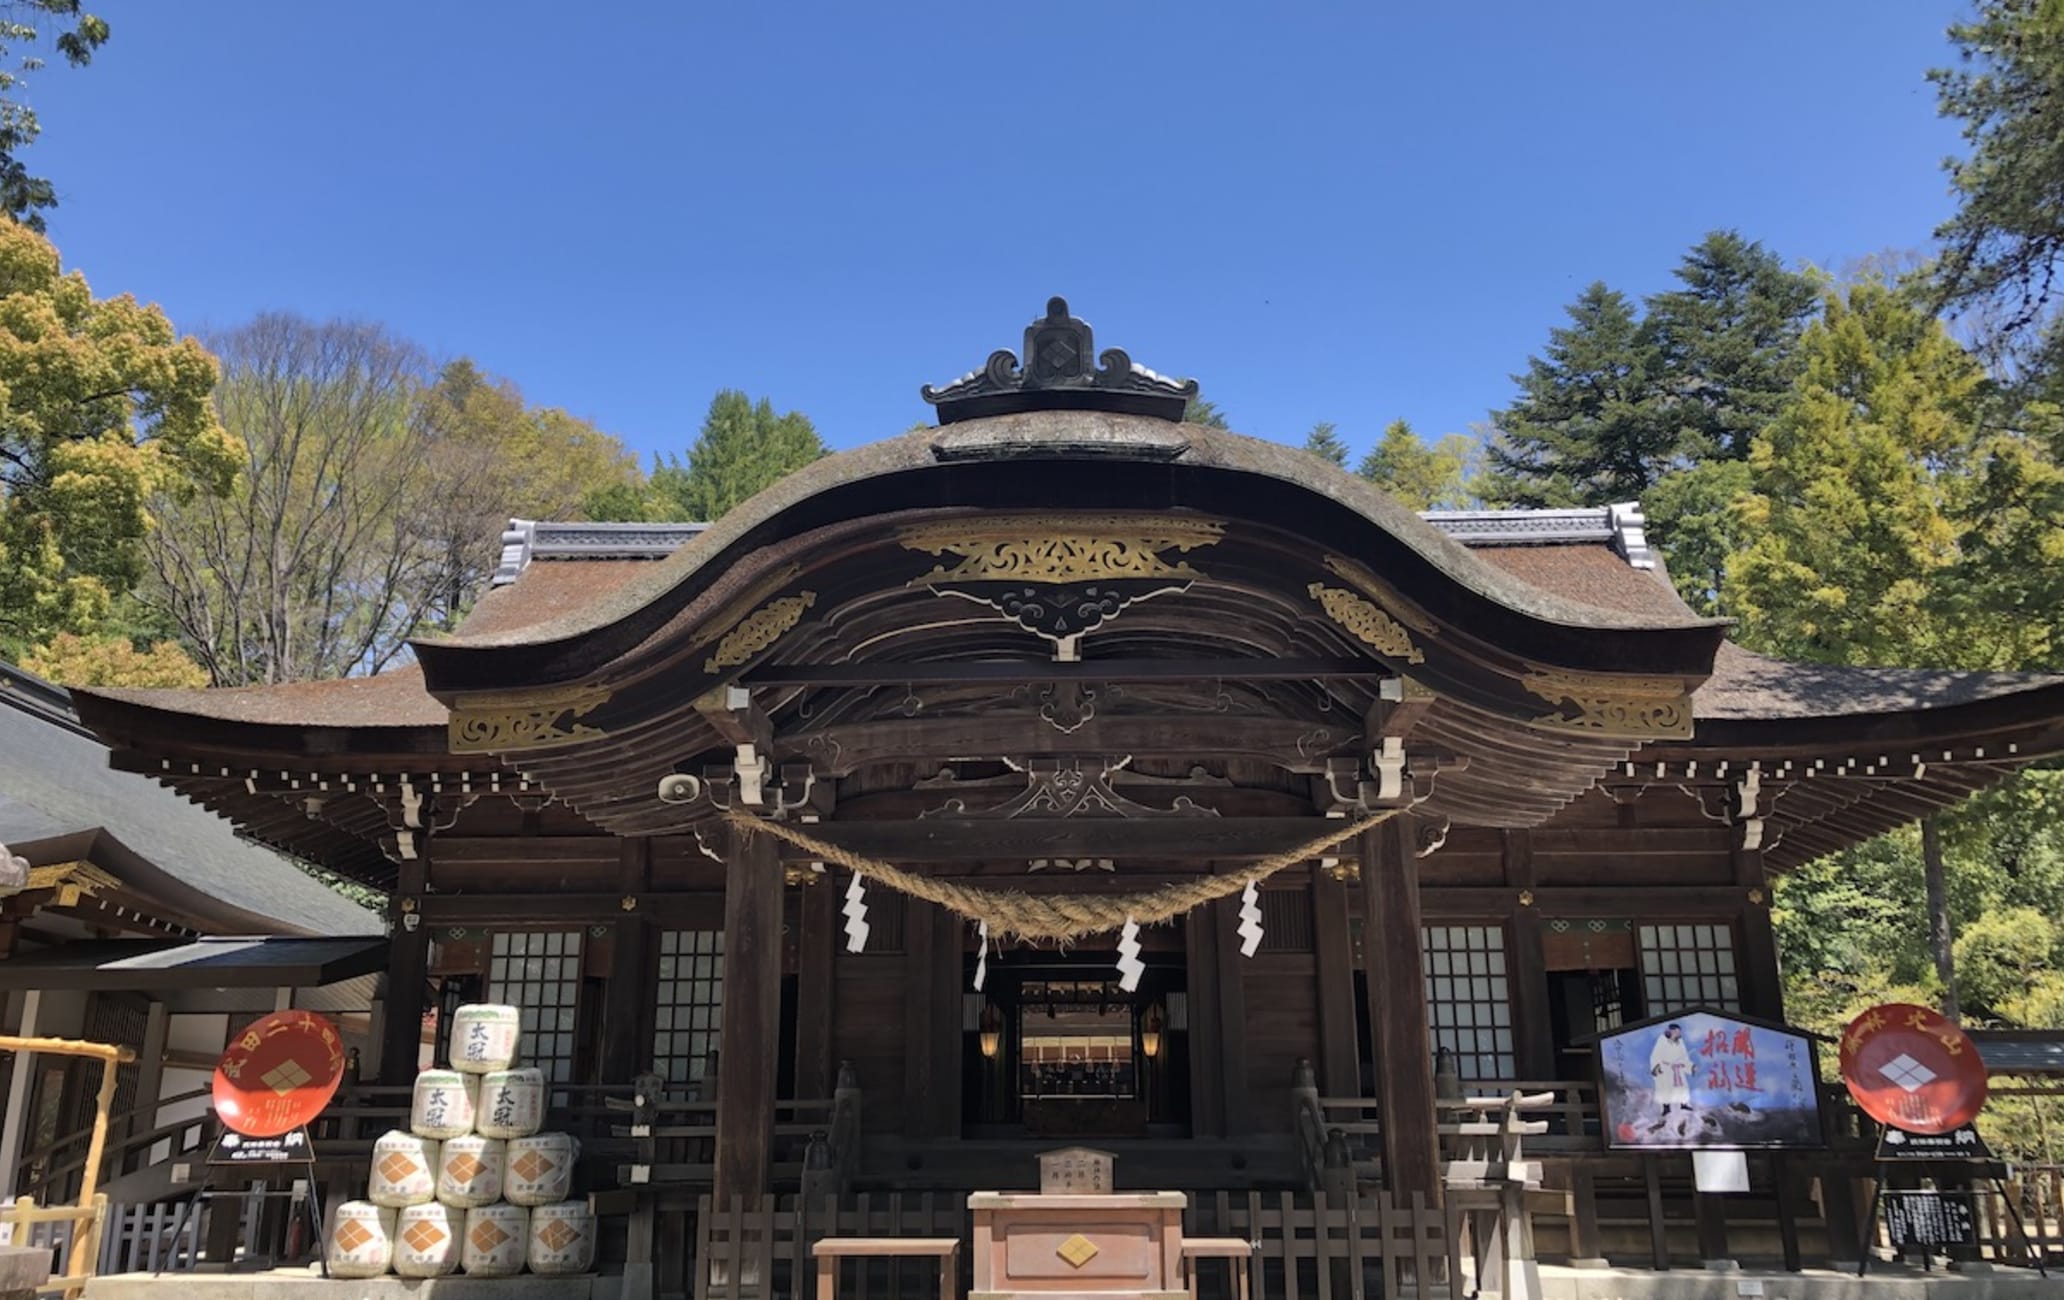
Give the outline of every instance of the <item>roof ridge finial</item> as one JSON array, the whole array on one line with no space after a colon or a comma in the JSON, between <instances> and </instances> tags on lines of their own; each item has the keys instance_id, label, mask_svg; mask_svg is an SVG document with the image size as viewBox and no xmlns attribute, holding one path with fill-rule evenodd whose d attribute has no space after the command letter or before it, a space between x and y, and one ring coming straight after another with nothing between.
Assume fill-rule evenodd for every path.
<instances>
[{"instance_id":1,"label":"roof ridge finial","mask_svg":"<svg viewBox=\"0 0 2064 1300\"><path fill-rule=\"evenodd\" d=\"M1066 299L1056 295L1048 300L1045 316L1027 325L1024 336L1024 363L1006 348L992 352L983 368L939 389L927 384L920 390L924 400L938 408L940 424L1006 413L1058 409L1097 410L1144 415L1180 422L1189 400L1198 394L1196 380L1171 380L1134 363L1123 349L1109 348L1097 355L1089 323L1071 314Z\"/></svg>"}]
</instances>

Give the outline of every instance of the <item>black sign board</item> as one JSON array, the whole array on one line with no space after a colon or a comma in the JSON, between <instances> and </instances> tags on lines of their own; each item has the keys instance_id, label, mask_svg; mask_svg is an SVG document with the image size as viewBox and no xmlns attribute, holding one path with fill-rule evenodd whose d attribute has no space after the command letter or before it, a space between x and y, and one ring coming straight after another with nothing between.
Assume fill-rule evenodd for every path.
<instances>
[{"instance_id":1,"label":"black sign board","mask_svg":"<svg viewBox=\"0 0 2064 1300\"><path fill-rule=\"evenodd\" d=\"M1883 1212L1889 1239L1895 1249L1923 1248L1933 1250L1951 1246L1976 1246L1978 1242L1976 1209L1971 1194L1967 1192L1887 1190L1882 1195Z\"/></svg>"},{"instance_id":2,"label":"black sign board","mask_svg":"<svg viewBox=\"0 0 2064 1300\"><path fill-rule=\"evenodd\" d=\"M205 1162L208 1166L234 1166L276 1164L310 1164L315 1159L307 1128L301 1127L282 1135L270 1137L256 1137L230 1132L221 1134L209 1152Z\"/></svg>"},{"instance_id":3,"label":"black sign board","mask_svg":"<svg viewBox=\"0 0 2064 1300\"><path fill-rule=\"evenodd\" d=\"M1966 1125L1942 1134L1917 1133L1888 1126L1882 1132L1876 1156L1877 1160L1956 1160L1990 1162L1995 1158L1974 1126Z\"/></svg>"}]
</instances>

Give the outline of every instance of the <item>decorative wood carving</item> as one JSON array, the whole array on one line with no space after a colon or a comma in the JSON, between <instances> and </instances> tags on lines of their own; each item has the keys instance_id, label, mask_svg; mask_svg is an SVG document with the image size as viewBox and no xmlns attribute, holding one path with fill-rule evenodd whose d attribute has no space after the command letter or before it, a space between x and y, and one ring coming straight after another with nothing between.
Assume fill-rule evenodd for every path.
<instances>
[{"instance_id":1,"label":"decorative wood carving","mask_svg":"<svg viewBox=\"0 0 2064 1300\"><path fill-rule=\"evenodd\" d=\"M1692 733L1691 701L1682 681L1674 678L1621 677L1542 669L1531 672L1522 680L1528 692L1564 708L1534 719L1539 724L1619 735L1688 739Z\"/></svg>"},{"instance_id":2,"label":"decorative wood carving","mask_svg":"<svg viewBox=\"0 0 2064 1300\"><path fill-rule=\"evenodd\" d=\"M1187 796L1178 796L1170 809L1152 808L1117 792L1112 780L1131 760L1129 756L1111 758L1044 757L1010 765L1024 773L1025 787L1018 795L991 809L969 812L963 799L951 799L939 807L920 814L920 818L951 816L972 819L1013 819L1028 815L1056 818L1097 817L1134 818L1217 817L1217 810L1199 805Z\"/></svg>"},{"instance_id":3,"label":"decorative wood carving","mask_svg":"<svg viewBox=\"0 0 2064 1300\"><path fill-rule=\"evenodd\" d=\"M1375 603L1357 592L1313 582L1307 589L1312 598L1318 601L1329 617L1357 639L1387 658L1415 664L1424 662L1425 654L1414 645L1406 628Z\"/></svg>"},{"instance_id":4,"label":"decorative wood carving","mask_svg":"<svg viewBox=\"0 0 2064 1300\"><path fill-rule=\"evenodd\" d=\"M743 664L772 645L800 622L806 610L816 603L816 592L804 591L771 601L745 618L719 641L712 655L705 661L704 672L711 673Z\"/></svg>"},{"instance_id":5,"label":"decorative wood carving","mask_svg":"<svg viewBox=\"0 0 2064 1300\"><path fill-rule=\"evenodd\" d=\"M910 584L989 606L1025 630L1065 648L1139 600L1184 589L1200 574L1182 559L1168 559L1165 552L1184 553L1216 543L1225 531L1221 521L1180 516L1118 515L1057 518L1049 516L1014 516L929 523L904 529L898 538L906 548L942 557L942 563Z\"/></svg>"},{"instance_id":6,"label":"decorative wood carving","mask_svg":"<svg viewBox=\"0 0 2064 1300\"><path fill-rule=\"evenodd\" d=\"M605 734L601 729L578 721L612 698L610 689L581 683L574 686L502 695L463 696L452 708L448 726L449 746L453 753L506 752L549 746Z\"/></svg>"}]
</instances>

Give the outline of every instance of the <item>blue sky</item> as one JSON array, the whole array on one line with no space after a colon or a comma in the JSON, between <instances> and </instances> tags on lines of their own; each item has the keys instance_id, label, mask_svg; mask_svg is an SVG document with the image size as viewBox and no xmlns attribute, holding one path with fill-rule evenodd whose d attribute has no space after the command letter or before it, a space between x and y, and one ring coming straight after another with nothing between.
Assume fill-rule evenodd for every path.
<instances>
[{"instance_id":1,"label":"blue sky","mask_svg":"<svg viewBox=\"0 0 2064 1300\"><path fill-rule=\"evenodd\" d=\"M465 354L648 451L685 448L713 391L731 385L808 413L837 447L894 434L927 414L916 390L974 367L1061 292L1110 344L1163 372L1195 377L1242 431L1295 440L1321 418L1363 447L1399 415L1430 436L1481 421L1581 287L1598 278L1637 295L1665 286L1678 255L1710 228L1734 225L1792 260L1837 267L1861 255L1922 247L1949 207L1939 161L1958 144L1922 74L1949 56L1942 30L1962 9L1936 0L1654 0L1321 5L1155 2L568 5L95 0L114 37L89 70L51 67L30 88L46 132L28 157L62 192L51 234L100 292L129 291L162 304L183 328L233 324L268 307L381 320L443 355Z\"/></svg>"}]
</instances>

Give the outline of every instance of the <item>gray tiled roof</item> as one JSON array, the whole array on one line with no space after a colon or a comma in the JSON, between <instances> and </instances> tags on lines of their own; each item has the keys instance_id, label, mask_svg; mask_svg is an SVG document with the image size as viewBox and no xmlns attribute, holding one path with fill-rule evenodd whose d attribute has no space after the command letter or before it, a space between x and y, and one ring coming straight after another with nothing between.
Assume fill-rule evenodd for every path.
<instances>
[{"instance_id":1,"label":"gray tiled roof","mask_svg":"<svg viewBox=\"0 0 2064 1300\"><path fill-rule=\"evenodd\" d=\"M106 747L79 725L66 692L9 664L0 663L0 841L19 853L38 842L99 831L177 883L221 904L226 920L240 921L254 933L276 932L341 935L380 934L380 919L309 876L286 857L238 838L230 824L143 776L111 770Z\"/></svg>"},{"instance_id":2,"label":"gray tiled roof","mask_svg":"<svg viewBox=\"0 0 2064 1300\"><path fill-rule=\"evenodd\" d=\"M2029 1031L1986 1030L1973 1032L1971 1036L1985 1064L1994 1075L2064 1075L2064 1032L2035 1030Z\"/></svg>"}]
</instances>

